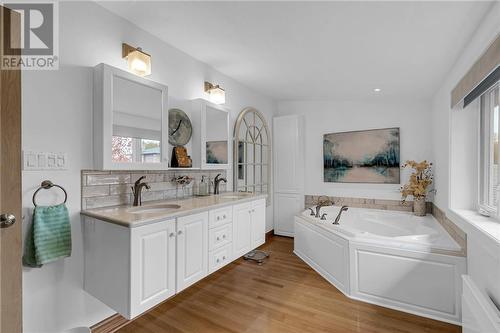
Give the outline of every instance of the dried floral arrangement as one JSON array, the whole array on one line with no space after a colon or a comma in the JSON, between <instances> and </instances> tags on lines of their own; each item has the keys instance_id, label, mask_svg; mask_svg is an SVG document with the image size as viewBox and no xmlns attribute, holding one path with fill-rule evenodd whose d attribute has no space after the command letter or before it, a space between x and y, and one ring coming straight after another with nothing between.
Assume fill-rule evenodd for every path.
<instances>
[{"instance_id":1,"label":"dried floral arrangement","mask_svg":"<svg viewBox=\"0 0 500 333\"><path fill-rule=\"evenodd\" d=\"M408 196L412 196L416 199L425 199L428 193L433 192L433 190L429 190L429 186L433 183L432 164L426 160L419 162L407 160L402 166L403 169L409 167L415 170L410 177L409 182L401 187L402 201L405 202Z\"/></svg>"}]
</instances>

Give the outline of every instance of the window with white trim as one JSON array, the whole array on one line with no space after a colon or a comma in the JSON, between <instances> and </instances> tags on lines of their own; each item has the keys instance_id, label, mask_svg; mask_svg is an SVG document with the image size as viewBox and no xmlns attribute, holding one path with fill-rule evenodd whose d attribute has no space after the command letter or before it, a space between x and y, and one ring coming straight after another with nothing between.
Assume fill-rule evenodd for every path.
<instances>
[{"instance_id":1,"label":"window with white trim","mask_svg":"<svg viewBox=\"0 0 500 333\"><path fill-rule=\"evenodd\" d=\"M500 174L499 161L500 151L499 140L500 118L500 84L497 82L494 86L482 95L480 100L481 110L480 133L479 186L479 209L482 214L493 216L499 216L499 192Z\"/></svg>"}]
</instances>

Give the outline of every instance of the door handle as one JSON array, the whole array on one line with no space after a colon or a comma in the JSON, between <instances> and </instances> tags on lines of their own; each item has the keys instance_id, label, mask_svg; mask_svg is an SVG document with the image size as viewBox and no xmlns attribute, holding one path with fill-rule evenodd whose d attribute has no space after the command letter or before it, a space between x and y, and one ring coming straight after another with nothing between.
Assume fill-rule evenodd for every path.
<instances>
[{"instance_id":1,"label":"door handle","mask_svg":"<svg viewBox=\"0 0 500 333\"><path fill-rule=\"evenodd\" d=\"M0 214L0 228L5 228L9 227L15 223L16 222L16 218L14 214L6 213L8 214Z\"/></svg>"}]
</instances>

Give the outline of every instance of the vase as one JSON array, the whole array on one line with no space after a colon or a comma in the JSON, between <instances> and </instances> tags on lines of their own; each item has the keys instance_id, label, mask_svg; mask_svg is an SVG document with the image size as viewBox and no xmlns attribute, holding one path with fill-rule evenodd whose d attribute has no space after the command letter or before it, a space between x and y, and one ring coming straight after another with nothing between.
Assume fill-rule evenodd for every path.
<instances>
[{"instance_id":1,"label":"vase","mask_svg":"<svg viewBox=\"0 0 500 333\"><path fill-rule=\"evenodd\" d=\"M426 216L426 203L425 198L414 198L413 205L413 209L414 215L419 216Z\"/></svg>"}]
</instances>

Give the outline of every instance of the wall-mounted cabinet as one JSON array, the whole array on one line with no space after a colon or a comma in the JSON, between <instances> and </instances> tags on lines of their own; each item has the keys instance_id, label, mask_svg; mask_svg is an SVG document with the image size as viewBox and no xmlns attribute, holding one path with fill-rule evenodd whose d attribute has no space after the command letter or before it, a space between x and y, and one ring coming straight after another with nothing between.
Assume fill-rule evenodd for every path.
<instances>
[{"instance_id":1,"label":"wall-mounted cabinet","mask_svg":"<svg viewBox=\"0 0 500 333\"><path fill-rule=\"evenodd\" d=\"M192 169L229 169L232 158L232 147L230 137L230 118L228 109L201 99L190 100L175 98L168 98L168 88L164 85L135 75L120 69L100 63L94 70L94 94L93 143L94 167L99 170L167 170L171 165L172 151L175 146L185 147L192 161ZM169 115L174 108L176 115L169 128Z\"/></svg>"},{"instance_id":2,"label":"wall-mounted cabinet","mask_svg":"<svg viewBox=\"0 0 500 333\"><path fill-rule=\"evenodd\" d=\"M131 169L139 170L154 169L166 169L168 165L168 127L167 100L168 90L166 86L137 76L127 72L104 64L100 64L94 68L94 104L93 133L94 165L96 169L110 170Z\"/></svg>"},{"instance_id":3,"label":"wall-mounted cabinet","mask_svg":"<svg viewBox=\"0 0 500 333\"><path fill-rule=\"evenodd\" d=\"M170 98L169 105L169 112L173 109L181 109L189 118L190 124L192 128L192 135L190 140L184 146L192 160L193 168L210 169L230 169L231 156L230 123L229 110L225 108L202 99L188 100L175 98ZM176 124L170 124L172 131L176 131L181 124L178 120ZM169 149L170 155L173 148L173 144Z\"/></svg>"}]
</instances>

